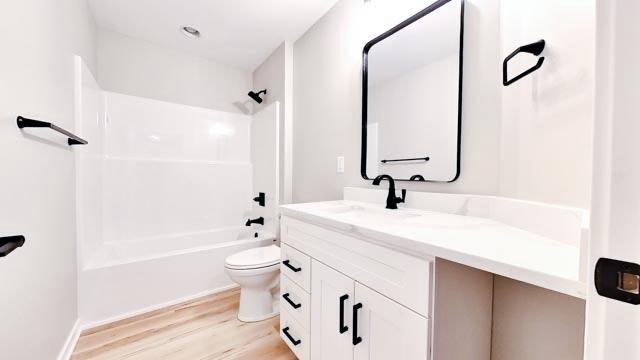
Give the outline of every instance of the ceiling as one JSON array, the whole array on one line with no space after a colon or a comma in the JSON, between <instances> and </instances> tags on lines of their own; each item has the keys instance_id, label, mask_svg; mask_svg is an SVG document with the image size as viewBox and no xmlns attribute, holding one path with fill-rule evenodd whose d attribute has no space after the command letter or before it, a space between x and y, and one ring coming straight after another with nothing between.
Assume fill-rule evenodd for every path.
<instances>
[{"instance_id":1,"label":"ceiling","mask_svg":"<svg viewBox=\"0 0 640 360\"><path fill-rule=\"evenodd\" d=\"M217 62L249 71L253 71L285 40L294 41L300 36L335 4L338 0L88 0L92 11L99 27L143 40L204 57ZM182 26L190 26L198 29L203 34L199 40L188 39L179 31Z\"/></svg>"}]
</instances>

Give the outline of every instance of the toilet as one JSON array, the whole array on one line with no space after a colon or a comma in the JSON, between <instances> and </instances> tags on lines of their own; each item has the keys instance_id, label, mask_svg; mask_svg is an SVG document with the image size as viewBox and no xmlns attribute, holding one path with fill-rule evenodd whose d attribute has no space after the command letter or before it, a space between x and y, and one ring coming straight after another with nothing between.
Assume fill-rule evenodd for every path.
<instances>
[{"instance_id":1,"label":"toilet","mask_svg":"<svg viewBox=\"0 0 640 360\"><path fill-rule=\"evenodd\" d=\"M228 256L225 262L225 266L228 276L241 287L239 312L238 319L243 322L257 322L278 315L279 311L278 294L272 294L279 282L280 247L274 245L250 249Z\"/></svg>"}]
</instances>

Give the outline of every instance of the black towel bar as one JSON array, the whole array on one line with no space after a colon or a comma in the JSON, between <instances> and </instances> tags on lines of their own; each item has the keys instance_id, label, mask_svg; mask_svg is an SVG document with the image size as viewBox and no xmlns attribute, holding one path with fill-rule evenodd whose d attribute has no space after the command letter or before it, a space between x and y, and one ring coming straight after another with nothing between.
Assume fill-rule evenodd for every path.
<instances>
[{"instance_id":1,"label":"black towel bar","mask_svg":"<svg viewBox=\"0 0 640 360\"><path fill-rule=\"evenodd\" d=\"M396 162L416 161L424 161L426 162L430 160L430 158L428 157L423 157L419 158L415 158L399 159L381 160L381 163Z\"/></svg>"},{"instance_id":2,"label":"black towel bar","mask_svg":"<svg viewBox=\"0 0 640 360\"><path fill-rule=\"evenodd\" d=\"M25 242L25 237L21 235L14 236L0 237L0 257L4 257L8 255L16 249L23 246Z\"/></svg>"},{"instance_id":3,"label":"black towel bar","mask_svg":"<svg viewBox=\"0 0 640 360\"><path fill-rule=\"evenodd\" d=\"M17 126L21 129L29 127L42 128L49 128L68 137L68 146L77 145L87 145L89 142L81 138L74 134L51 123L37 120L25 118L21 116L17 116Z\"/></svg>"},{"instance_id":4,"label":"black towel bar","mask_svg":"<svg viewBox=\"0 0 640 360\"><path fill-rule=\"evenodd\" d=\"M503 85L508 86L513 83L530 74L539 69L542 65L544 63L545 57L540 57L535 65L527 70L511 79L508 79L508 62L514 57L518 54L522 52L529 53L536 56L540 55L544 49L546 44L544 39L535 42L530 44L524 45L518 48L504 59L503 64Z\"/></svg>"}]
</instances>

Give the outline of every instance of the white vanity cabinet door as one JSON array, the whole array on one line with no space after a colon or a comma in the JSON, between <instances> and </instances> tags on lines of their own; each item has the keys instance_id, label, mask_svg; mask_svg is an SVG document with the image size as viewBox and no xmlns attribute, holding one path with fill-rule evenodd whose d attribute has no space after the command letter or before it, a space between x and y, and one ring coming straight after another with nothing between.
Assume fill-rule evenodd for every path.
<instances>
[{"instance_id":1,"label":"white vanity cabinet door","mask_svg":"<svg viewBox=\"0 0 640 360\"><path fill-rule=\"evenodd\" d=\"M353 356L353 347L351 341L351 332L352 308L354 296L354 280L333 269L317 261L312 260L311 303L311 331L313 343L311 347L311 360L351 360ZM344 324L340 324L342 311Z\"/></svg>"},{"instance_id":2,"label":"white vanity cabinet door","mask_svg":"<svg viewBox=\"0 0 640 360\"><path fill-rule=\"evenodd\" d=\"M376 292L356 282L355 287L356 304L362 304L362 308L357 311L357 334L362 341L353 347L354 360L374 360L391 359L414 360L428 360L429 348L429 320Z\"/></svg>"}]
</instances>

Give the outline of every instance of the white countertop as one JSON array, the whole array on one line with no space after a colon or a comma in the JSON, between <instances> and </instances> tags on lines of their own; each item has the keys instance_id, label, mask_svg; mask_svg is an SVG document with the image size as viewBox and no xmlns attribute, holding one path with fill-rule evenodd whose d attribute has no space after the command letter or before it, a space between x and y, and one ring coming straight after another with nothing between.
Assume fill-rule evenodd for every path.
<instances>
[{"instance_id":1,"label":"white countertop","mask_svg":"<svg viewBox=\"0 0 640 360\"><path fill-rule=\"evenodd\" d=\"M543 236L492 219L416 209L386 210L383 204L345 200L287 205L281 207L283 215L336 229L362 238L366 238L380 245L417 256L433 256L462 264L576 297L585 298L586 286L584 282L580 281L581 255L580 247L568 243ZM352 216L339 210L357 206L361 211L368 211L369 217Z\"/></svg>"}]
</instances>

